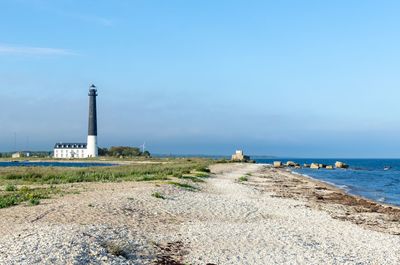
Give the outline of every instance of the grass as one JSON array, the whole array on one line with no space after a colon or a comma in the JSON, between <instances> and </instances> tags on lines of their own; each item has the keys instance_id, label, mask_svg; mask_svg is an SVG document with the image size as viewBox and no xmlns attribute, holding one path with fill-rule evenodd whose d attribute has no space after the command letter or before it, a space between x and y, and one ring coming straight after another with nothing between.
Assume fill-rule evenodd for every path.
<instances>
[{"instance_id":1,"label":"grass","mask_svg":"<svg viewBox=\"0 0 400 265\"><path fill-rule=\"evenodd\" d=\"M195 172L195 176L201 178L208 178L210 176L209 173L201 172Z\"/></svg>"},{"instance_id":2,"label":"grass","mask_svg":"<svg viewBox=\"0 0 400 265\"><path fill-rule=\"evenodd\" d=\"M208 167L204 166L198 166L197 168L196 166L196 171L200 172L209 173L210 173L210 169Z\"/></svg>"},{"instance_id":3,"label":"grass","mask_svg":"<svg viewBox=\"0 0 400 265\"><path fill-rule=\"evenodd\" d=\"M4 185L4 190L0 190L0 208L5 208L20 204L25 202L31 205L36 205L40 204L40 200L48 198L53 194L62 192L62 190L51 187L40 187L40 185L49 185L53 186L59 184L90 182L109 182L132 181L169 181L168 183L187 190L194 191L199 189L191 185L173 181L176 178L188 180L194 182L203 182L203 179L208 177L210 171L208 166L215 162L209 159L193 158L189 159L179 158L152 159L151 163L137 163L133 164L108 167L77 168L65 167L0 167L0 185ZM17 190L17 185L24 185ZM27 187L34 184L35 188ZM73 190L67 192L74 192Z\"/></svg>"},{"instance_id":4,"label":"grass","mask_svg":"<svg viewBox=\"0 0 400 265\"><path fill-rule=\"evenodd\" d=\"M47 188L31 188L24 186L19 189L20 190L8 191L0 193L0 208L4 208L20 204L24 202L29 202L30 205L36 205L40 204L40 200L43 199L49 198L51 194L61 193L61 190L53 187Z\"/></svg>"},{"instance_id":5,"label":"grass","mask_svg":"<svg viewBox=\"0 0 400 265\"><path fill-rule=\"evenodd\" d=\"M153 197L160 199L167 199L163 196L165 195L163 195L159 192L155 192L151 194Z\"/></svg>"},{"instance_id":6,"label":"grass","mask_svg":"<svg viewBox=\"0 0 400 265\"><path fill-rule=\"evenodd\" d=\"M243 176L239 177L238 181L241 182L243 182L248 181L248 177L246 176Z\"/></svg>"},{"instance_id":7,"label":"grass","mask_svg":"<svg viewBox=\"0 0 400 265\"><path fill-rule=\"evenodd\" d=\"M190 161L186 159L166 159L149 164L140 163L136 164L107 167L77 168L49 167L8 167L0 168L0 185L18 185L41 184L59 184L83 182L106 182L129 181L142 181L169 180L170 178L183 176L195 171L201 174L205 174L209 171L208 166L213 161L205 159L190 159Z\"/></svg>"},{"instance_id":8,"label":"grass","mask_svg":"<svg viewBox=\"0 0 400 265\"><path fill-rule=\"evenodd\" d=\"M13 184L6 184L5 189L5 191L16 191L17 189L15 185Z\"/></svg>"},{"instance_id":9,"label":"grass","mask_svg":"<svg viewBox=\"0 0 400 265\"><path fill-rule=\"evenodd\" d=\"M36 198L33 198L29 200L30 205L35 206L35 205L39 205L40 203L40 199Z\"/></svg>"},{"instance_id":10,"label":"grass","mask_svg":"<svg viewBox=\"0 0 400 265\"><path fill-rule=\"evenodd\" d=\"M196 187L186 183L182 183L173 181L169 181L169 182L166 183L172 185L173 185L177 187L185 189L191 191L196 191L199 189Z\"/></svg>"},{"instance_id":11,"label":"grass","mask_svg":"<svg viewBox=\"0 0 400 265\"><path fill-rule=\"evenodd\" d=\"M182 179L186 179L190 180L194 182L204 182L204 180L196 176L187 175L183 175L179 178Z\"/></svg>"}]
</instances>

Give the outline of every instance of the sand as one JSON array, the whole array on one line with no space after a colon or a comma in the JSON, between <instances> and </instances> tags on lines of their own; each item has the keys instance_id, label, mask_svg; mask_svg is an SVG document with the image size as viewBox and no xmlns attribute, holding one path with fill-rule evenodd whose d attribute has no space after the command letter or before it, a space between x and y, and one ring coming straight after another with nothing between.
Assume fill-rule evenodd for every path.
<instances>
[{"instance_id":1,"label":"sand","mask_svg":"<svg viewBox=\"0 0 400 265\"><path fill-rule=\"evenodd\" d=\"M128 182L76 184L73 188L81 190L81 194L71 194L43 201L40 205L32 207L22 205L0 210L0 264L191 264L400 264L400 253L399 220L396 208L381 205L346 195L334 187L280 170L275 170L259 164L217 164L212 167L213 176L204 183L197 184L201 190L196 192L189 191L165 184ZM150 196L155 191L165 194L165 200ZM246 174L251 174L246 182L237 182L238 178Z\"/></svg>"}]
</instances>

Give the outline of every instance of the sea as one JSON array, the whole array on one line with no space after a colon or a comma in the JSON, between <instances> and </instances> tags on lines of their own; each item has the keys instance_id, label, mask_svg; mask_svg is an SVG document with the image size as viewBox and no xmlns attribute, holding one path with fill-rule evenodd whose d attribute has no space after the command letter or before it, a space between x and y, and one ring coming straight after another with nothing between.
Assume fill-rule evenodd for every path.
<instances>
[{"instance_id":1,"label":"sea","mask_svg":"<svg viewBox=\"0 0 400 265\"><path fill-rule=\"evenodd\" d=\"M295 173L300 174L329 183L345 190L347 193L360 196L378 202L400 206L400 159L303 159L287 158L271 159L255 158L256 163L267 163L271 164L275 161L283 161L281 162L293 161L301 165L306 164L316 163L330 165L334 165L336 161L341 161L349 165L349 169L336 169L332 170L324 169L312 169L308 168L296 169L290 169ZM385 170L385 167L390 169Z\"/></svg>"}]
</instances>

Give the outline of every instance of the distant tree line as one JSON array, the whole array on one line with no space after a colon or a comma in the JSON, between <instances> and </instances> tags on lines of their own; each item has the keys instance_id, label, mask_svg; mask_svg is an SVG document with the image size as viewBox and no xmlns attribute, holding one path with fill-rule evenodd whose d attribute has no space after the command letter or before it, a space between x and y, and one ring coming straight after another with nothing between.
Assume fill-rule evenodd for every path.
<instances>
[{"instance_id":1,"label":"distant tree line","mask_svg":"<svg viewBox=\"0 0 400 265\"><path fill-rule=\"evenodd\" d=\"M27 157L27 154L28 152L30 157L34 157L45 158L51 156L52 152L46 151L26 151L22 152L19 153L21 153L21 157ZM12 157L12 154L17 152L1 152L0 154L0 158L8 158Z\"/></svg>"},{"instance_id":2,"label":"distant tree line","mask_svg":"<svg viewBox=\"0 0 400 265\"><path fill-rule=\"evenodd\" d=\"M146 150L147 151L142 152L138 147L118 146L113 146L109 148L99 148L98 151L99 156L103 156L122 157L136 157L140 156L149 157L151 156L150 152Z\"/></svg>"}]
</instances>

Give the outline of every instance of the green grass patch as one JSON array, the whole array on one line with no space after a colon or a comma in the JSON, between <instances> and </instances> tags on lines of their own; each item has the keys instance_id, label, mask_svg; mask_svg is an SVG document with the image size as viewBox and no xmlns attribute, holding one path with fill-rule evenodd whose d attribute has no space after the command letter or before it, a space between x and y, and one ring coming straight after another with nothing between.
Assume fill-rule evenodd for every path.
<instances>
[{"instance_id":1,"label":"green grass patch","mask_svg":"<svg viewBox=\"0 0 400 265\"><path fill-rule=\"evenodd\" d=\"M17 189L17 187L13 184L6 184L5 189L5 191L16 191Z\"/></svg>"},{"instance_id":2,"label":"green grass patch","mask_svg":"<svg viewBox=\"0 0 400 265\"><path fill-rule=\"evenodd\" d=\"M248 177L246 176L243 176L239 177L238 181L241 182L243 182L248 181Z\"/></svg>"},{"instance_id":3,"label":"green grass patch","mask_svg":"<svg viewBox=\"0 0 400 265\"><path fill-rule=\"evenodd\" d=\"M164 199L162 200L166 199L164 195L159 192L155 192L150 195L152 196L159 199Z\"/></svg>"},{"instance_id":4,"label":"green grass patch","mask_svg":"<svg viewBox=\"0 0 400 265\"><path fill-rule=\"evenodd\" d=\"M200 172L209 173L211 172L209 168L205 166L198 166L197 168L196 166L196 171Z\"/></svg>"},{"instance_id":5,"label":"green grass patch","mask_svg":"<svg viewBox=\"0 0 400 265\"><path fill-rule=\"evenodd\" d=\"M61 189L57 189L53 187L49 188L31 188L24 186L18 190L12 191L8 191L0 194L0 208L5 208L20 204L24 202L29 202L30 205L38 205L41 199L45 199L50 198L51 194L59 193Z\"/></svg>"},{"instance_id":6,"label":"green grass patch","mask_svg":"<svg viewBox=\"0 0 400 265\"><path fill-rule=\"evenodd\" d=\"M40 199L36 198L33 198L29 200L29 204L33 206L41 204L40 203Z\"/></svg>"},{"instance_id":7,"label":"green grass patch","mask_svg":"<svg viewBox=\"0 0 400 265\"><path fill-rule=\"evenodd\" d=\"M185 189L191 191L196 191L199 189L196 187L186 183L183 183L171 181L166 183L172 185L173 185L177 187Z\"/></svg>"},{"instance_id":8,"label":"green grass patch","mask_svg":"<svg viewBox=\"0 0 400 265\"><path fill-rule=\"evenodd\" d=\"M202 172L196 172L195 175L196 177L203 178L209 178L210 175L208 173Z\"/></svg>"},{"instance_id":9,"label":"green grass patch","mask_svg":"<svg viewBox=\"0 0 400 265\"><path fill-rule=\"evenodd\" d=\"M204 180L196 176L186 175L184 175L179 178L181 179L186 179L190 180L194 182L205 182Z\"/></svg>"},{"instance_id":10,"label":"green grass patch","mask_svg":"<svg viewBox=\"0 0 400 265\"><path fill-rule=\"evenodd\" d=\"M139 177L135 180L138 181L147 181L164 180L168 180L170 179L166 176L149 175L147 175Z\"/></svg>"},{"instance_id":11,"label":"green grass patch","mask_svg":"<svg viewBox=\"0 0 400 265\"><path fill-rule=\"evenodd\" d=\"M155 160L150 163L139 163L127 165L84 168L46 167L4 167L0 168L0 185L5 185L10 184L14 185L47 184L60 184L86 182L108 182L131 181L147 181L168 180L174 177L178 178L195 172L206 175L209 171L208 166L214 162L208 159L195 158L187 159L175 159L168 158Z\"/></svg>"}]
</instances>

